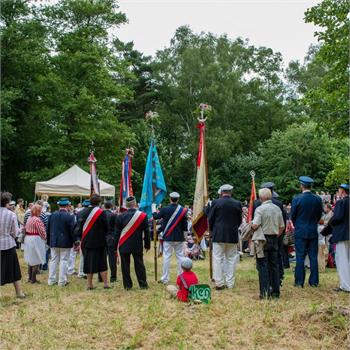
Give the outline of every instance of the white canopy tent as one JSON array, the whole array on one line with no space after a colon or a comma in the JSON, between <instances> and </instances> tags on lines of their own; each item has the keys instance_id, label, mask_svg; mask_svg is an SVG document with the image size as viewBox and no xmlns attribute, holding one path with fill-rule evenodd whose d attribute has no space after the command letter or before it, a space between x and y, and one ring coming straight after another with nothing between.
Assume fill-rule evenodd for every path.
<instances>
[{"instance_id":1,"label":"white canopy tent","mask_svg":"<svg viewBox=\"0 0 350 350\"><path fill-rule=\"evenodd\" d=\"M35 189L35 195L41 195L46 194L52 196L90 196L90 174L86 172L82 169L76 165L73 166L59 175L47 181L40 182L36 182ZM115 197L115 187L99 179L100 189L100 195L106 197Z\"/></svg>"}]
</instances>

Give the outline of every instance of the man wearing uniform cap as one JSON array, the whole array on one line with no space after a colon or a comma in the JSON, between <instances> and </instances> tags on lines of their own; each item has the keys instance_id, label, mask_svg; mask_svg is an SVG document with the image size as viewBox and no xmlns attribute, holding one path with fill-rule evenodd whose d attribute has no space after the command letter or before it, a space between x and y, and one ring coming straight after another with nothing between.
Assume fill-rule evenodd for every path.
<instances>
[{"instance_id":1,"label":"man wearing uniform cap","mask_svg":"<svg viewBox=\"0 0 350 350\"><path fill-rule=\"evenodd\" d=\"M341 184L339 187L339 194L341 199L337 201L334 210L334 214L331 220L332 232L332 243L336 243L336 255L335 253L336 266L339 277L340 283L338 288L333 291L350 293L350 248L349 225L349 184Z\"/></svg>"},{"instance_id":2,"label":"man wearing uniform cap","mask_svg":"<svg viewBox=\"0 0 350 350\"><path fill-rule=\"evenodd\" d=\"M278 258L279 268L280 283L282 286L282 282L284 278L284 268L290 268L289 262L288 251L288 247L285 247L283 243L283 234L278 236L278 240L279 260ZM261 184L260 189L266 188L270 190L272 194L271 202L276 205L281 209L284 224L286 228L286 212L281 201L277 198L278 196L276 192L274 191L275 185L273 182L266 182ZM254 217L255 211L262 203L260 199L257 199L253 205L253 219Z\"/></svg>"},{"instance_id":3,"label":"man wearing uniform cap","mask_svg":"<svg viewBox=\"0 0 350 350\"><path fill-rule=\"evenodd\" d=\"M87 273L87 290L93 290L93 273L100 273L103 280L105 290L111 288L108 283L106 247L106 238L111 230L109 226L106 213L100 208L101 198L98 194L93 194L90 199L91 204L88 208L84 208L79 214L74 232L75 244L76 247L81 247L84 258L84 266L83 270L86 275Z\"/></svg>"},{"instance_id":4,"label":"man wearing uniform cap","mask_svg":"<svg viewBox=\"0 0 350 350\"><path fill-rule=\"evenodd\" d=\"M49 263L49 270L48 285L53 285L57 283L60 286L64 286L68 283L67 279L68 265L71 249L73 246L73 235L75 224L75 220L74 216L69 214L68 210L69 200L65 198L61 198L57 204L59 205L59 210L50 215L48 225L47 244L49 245L51 252L51 257ZM57 280L57 271L59 276L58 281Z\"/></svg>"},{"instance_id":5,"label":"man wearing uniform cap","mask_svg":"<svg viewBox=\"0 0 350 350\"><path fill-rule=\"evenodd\" d=\"M132 288L132 281L130 275L130 256L133 255L135 270L140 289L144 289L148 288L146 276L146 271L143 259L143 241L146 252L150 249L150 237L148 221L146 214L136 209L136 198L132 196L126 199L126 205L128 210L116 217L116 224L115 228L116 234L116 239L121 260L121 267L124 287L127 291Z\"/></svg>"},{"instance_id":6,"label":"man wearing uniform cap","mask_svg":"<svg viewBox=\"0 0 350 350\"><path fill-rule=\"evenodd\" d=\"M161 228L162 232L163 248L163 273L159 282L165 284L169 283L170 275L170 264L172 255L175 250L178 269L178 275L182 273L181 264L184 257L183 249L185 233L187 230L187 209L178 204L180 196L178 192L172 192L170 195L170 205L159 210L158 214L153 207L153 218L156 220L163 219Z\"/></svg>"},{"instance_id":7,"label":"man wearing uniform cap","mask_svg":"<svg viewBox=\"0 0 350 350\"><path fill-rule=\"evenodd\" d=\"M322 215L323 207L321 198L312 193L311 192L311 187L314 182L312 178L305 176L300 176L299 180L302 193L296 196L292 201L291 214L291 219L294 225L296 261L295 276L295 287L303 287L305 280L305 258L308 254L310 262L310 270L309 285L313 287L317 287L319 283L318 262L318 232L317 227Z\"/></svg>"},{"instance_id":8,"label":"man wearing uniform cap","mask_svg":"<svg viewBox=\"0 0 350 350\"><path fill-rule=\"evenodd\" d=\"M217 290L224 289L226 285L229 288L233 288L235 281L235 273L236 265L239 260L239 256L237 247L238 241L238 229L242 222L242 210L241 203L231 197L233 186L226 184L221 187L221 197L214 202L210 210L209 217L209 229L212 235L213 249L213 275Z\"/></svg>"}]
</instances>

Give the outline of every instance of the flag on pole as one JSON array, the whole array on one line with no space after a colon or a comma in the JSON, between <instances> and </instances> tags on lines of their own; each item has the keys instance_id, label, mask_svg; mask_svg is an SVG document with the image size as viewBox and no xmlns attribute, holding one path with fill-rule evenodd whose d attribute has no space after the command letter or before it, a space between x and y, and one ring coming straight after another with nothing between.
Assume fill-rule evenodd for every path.
<instances>
[{"instance_id":1,"label":"flag on pole","mask_svg":"<svg viewBox=\"0 0 350 350\"><path fill-rule=\"evenodd\" d=\"M120 186L120 191L119 202L120 212L126 211L127 210L126 203L126 198L133 196L132 181L131 182L132 172L132 158L134 154L133 150L131 147L130 149L126 149L126 154L122 162L122 172Z\"/></svg>"},{"instance_id":2,"label":"flag on pole","mask_svg":"<svg viewBox=\"0 0 350 350\"><path fill-rule=\"evenodd\" d=\"M139 206L140 210L146 213L150 219L152 215L152 205L154 202L157 206L161 203L165 196L167 191L161 166L157 151L156 146L152 139L146 163L146 167L144 176L142 192L141 198Z\"/></svg>"},{"instance_id":3,"label":"flag on pole","mask_svg":"<svg viewBox=\"0 0 350 350\"><path fill-rule=\"evenodd\" d=\"M204 208L207 203L208 199L208 185L207 162L206 156L205 135L205 122L201 120L197 126L200 132L199 145L197 160L197 170L195 192L194 196L193 209L193 215L192 230L200 241L207 230L208 232L208 223L207 218L204 212Z\"/></svg>"},{"instance_id":4,"label":"flag on pole","mask_svg":"<svg viewBox=\"0 0 350 350\"><path fill-rule=\"evenodd\" d=\"M252 179L251 188L251 192L249 204L247 220L248 223L252 220L253 216L253 208L254 202L257 198L256 195L255 178L254 180L255 174L252 170L251 175Z\"/></svg>"},{"instance_id":5,"label":"flag on pole","mask_svg":"<svg viewBox=\"0 0 350 350\"><path fill-rule=\"evenodd\" d=\"M88 161L90 165L90 179L91 177L90 186L90 195L91 197L94 193L95 194L99 195L100 193L99 184L96 167L96 162L97 162L93 151L91 151L89 156Z\"/></svg>"}]
</instances>

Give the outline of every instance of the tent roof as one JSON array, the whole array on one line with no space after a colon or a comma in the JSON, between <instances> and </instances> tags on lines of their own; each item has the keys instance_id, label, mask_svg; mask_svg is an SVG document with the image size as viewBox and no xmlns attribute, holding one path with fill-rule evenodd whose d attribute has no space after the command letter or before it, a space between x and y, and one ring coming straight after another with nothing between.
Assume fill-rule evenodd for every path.
<instances>
[{"instance_id":1,"label":"tent roof","mask_svg":"<svg viewBox=\"0 0 350 350\"><path fill-rule=\"evenodd\" d=\"M35 193L38 195L47 194L53 196L90 196L90 174L86 172L75 164L72 167L55 177L47 181L40 182L36 182L35 189ZM115 187L99 179L101 196L111 197L115 197Z\"/></svg>"}]
</instances>

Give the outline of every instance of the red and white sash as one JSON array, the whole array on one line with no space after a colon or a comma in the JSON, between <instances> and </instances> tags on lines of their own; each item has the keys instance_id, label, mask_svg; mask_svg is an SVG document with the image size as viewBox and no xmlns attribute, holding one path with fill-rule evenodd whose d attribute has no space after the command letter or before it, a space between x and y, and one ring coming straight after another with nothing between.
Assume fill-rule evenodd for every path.
<instances>
[{"instance_id":1,"label":"red and white sash","mask_svg":"<svg viewBox=\"0 0 350 350\"><path fill-rule=\"evenodd\" d=\"M82 242L83 241L88 233L91 229L98 218L102 213L103 211L102 209L98 207L94 207L87 218L83 226L82 238Z\"/></svg>"},{"instance_id":2,"label":"red and white sash","mask_svg":"<svg viewBox=\"0 0 350 350\"><path fill-rule=\"evenodd\" d=\"M123 229L120 236L119 240L118 247L120 247L125 243L128 238L130 238L144 220L147 215L147 214L138 210L136 210L136 211L128 223Z\"/></svg>"},{"instance_id":3,"label":"red and white sash","mask_svg":"<svg viewBox=\"0 0 350 350\"><path fill-rule=\"evenodd\" d=\"M169 220L162 234L162 237L163 239L169 236L178 224L187 213L187 209L179 205L178 204L175 210Z\"/></svg>"}]
</instances>

